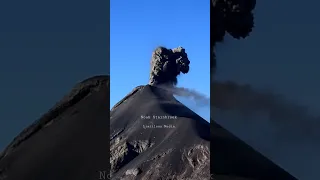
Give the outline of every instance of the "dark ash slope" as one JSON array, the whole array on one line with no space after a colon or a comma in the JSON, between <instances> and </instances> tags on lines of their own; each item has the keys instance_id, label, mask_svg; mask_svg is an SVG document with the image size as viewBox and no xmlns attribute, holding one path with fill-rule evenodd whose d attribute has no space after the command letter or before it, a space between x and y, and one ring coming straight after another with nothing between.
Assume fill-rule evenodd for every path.
<instances>
[{"instance_id":1,"label":"dark ash slope","mask_svg":"<svg viewBox=\"0 0 320 180\"><path fill-rule=\"evenodd\" d=\"M215 174L216 180L233 180L240 177L245 178L252 180L298 180L292 176L281 168L276 165L272 162L239 139L213 121L211 121L211 132L212 137L211 146L211 173ZM227 177L231 177L228 179L223 179Z\"/></svg>"},{"instance_id":2,"label":"dark ash slope","mask_svg":"<svg viewBox=\"0 0 320 180\"><path fill-rule=\"evenodd\" d=\"M139 86L113 108L109 115L109 76L102 76L89 79L77 85L72 92L46 114L16 137L0 156L0 180L67 180L71 179L84 180L90 180L99 179L99 171L108 171L111 160L113 178L120 177L124 179L175 179L209 179L209 159L211 155L211 166L216 180L234 180L243 178L260 180L269 179L290 180L294 178L268 160L221 127L216 124L212 123L211 143L212 155L209 151L209 141L210 135L209 124L200 117L177 101L169 94L153 86ZM178 116L178 119L166 120L155 119L151 120L141 119L141 115L163 115ZM143 125L152 125L172 125L176 128L144 128ZM111 115L110 127L110 149L107 143L108 131L108 119ZM111 158L109 162L109 150L111 150Z\"/></svg>"},{"instance_id":3,"label":"dark ash slope","mask_svg":"<svg viewBox=\"0 0 320 180\"><path fill-rule=\"evenodd\" d=\"M109 146L107 140L109 129L108 130L109 106L109 76L98 76L86 80L76 86L69 95L65 97L47 113L17 136L13 141L0 155L0 180L68 180L72 179L81 180L88 180L99 179L99 171L106 171L110 167L109 160Z\"/></svg>"},{"instance_id":4,"label":"dark ash slope","mask_svg":"<svg viewBox=\"0 0 320 180\"><path fill-rule=\"evenodd\" d=\"M176 180L187 179L193 180L202 179L210 179L209 174L209 157L210 159L209 144L210 130L209 123L176 100L172 95L157 87L149 85L137 87L132 93L112 109L111 114L111 129L110 133L111 155L111 170L113 174L112 179L118 179L116 178L145 180L154 179L178 179ZM177 119L156 119L152 116L177 116ZM145 119L140 116L150 116L150 119ZM173 126L165 129L164 125ZM159 127L152 129L151 125ZM149 128L143 127L149 125Z\"/></svg>"},{"instance_id":5,"label":"dark ash slope","mask_svg":"<svg viewBox=\"0 0 320 180\"><path fill-rule=\"evenodd\" d=\"M114 107L111 111L111 129L110 133L111 155L111 169L114 179L187 179L193 180L202 179L209 179L210 173L208 169L209 157L211 162L211 172L216 180L268 180L273 179L278 180L296 180L295 178L269 160L213 121L211 124L211 155L208 151L209 147L208 141L209 129L209 124L196 114L174 99L174 97L165 91L154 86L146 85L148 86L138 86ZM152 118L153 115L158 116L164 115L173 116L178 116L177 120L170 120L156 119ZM174 125L176 128L144 128L144 125L152 125L156 126L163 125ZM150 115L150 119L144 119L140 116L147 116Z\"/></svg>"}]
</instances>

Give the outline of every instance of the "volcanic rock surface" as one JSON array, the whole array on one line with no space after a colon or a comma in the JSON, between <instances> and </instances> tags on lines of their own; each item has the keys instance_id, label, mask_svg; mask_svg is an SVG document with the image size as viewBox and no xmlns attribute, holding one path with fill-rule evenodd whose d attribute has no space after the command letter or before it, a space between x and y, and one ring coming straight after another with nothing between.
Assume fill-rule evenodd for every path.
<instances>
[{"instance_id":1,"label":"volcanic rock surface","mask_svg":"<svg viewBox=\"0 0 320 180\"><path fill-rule=\"evenodd\" d=\"M271 179L292 180L297 180L295 178L269 160L216 123L211 120L211 155L209 149L209 124L204 120L175 99L171 94L162 89L155 86L147 85L137 87L112 108L111 113L110 131L111 159L110 158L112 179L195 179L238 180L267 180ZM177 119L157 119L158 116L177 116ZM209 169L211 164L211 175Z\"/></svg>"},{"instance_id":2,"label":"volcanic rock surface","mask_svg":"<svg viewBox=\"0 0 320 180\"><path fill-rule=\"evenodd\" d=\"M187 179L193 180L202 179L210 179L210 153L209 148L210 128L209 123L192 111L176 100L173 95L158 87L150 85L137 87L111 110L110 129L111 161L111 167L112 179L139 179L144 180L155 179L170 179L174 180Z\"/></svg>"},{"instance_id":3,"label":"volcanic rock surface","mask_svg":"<svg viewBox=\"0 0 320 180\"><path fill-rule=\"evenodd\" d=\"M156 86L149 85L139 86L125 97L109 111L109 76L98 76L86 80L79 84L65 97L47 113L17 136L0 155L0 180L67 180L71 179L90 180L101 179L100 171L110 171L113 179L142 179L160 180L164 179L189 180L205 179L228 180L265 180L269 179L290 180L296 180L290 175L217 124L211 121L211 137L210 135L210 124L175 99L172 94ZM107 141L108 133L110 138L110 148ZM213 174L210 179L210 169ZM209 150L211 145L211 155Z\"/></svg>"},{"instance_id":4,"label":"volcanic rock surface","mask_svg":"<svg viewBox=\"0 0 320 180\"><path fill-rule=\"evenodd\" d=\"M96 76L80 83L66 96L50 110L30 126L21 132L8 146L0 155L0 180L92 180L99 179L100 173L98 172L108 171L110 166L109 161L109 145L107 140L109 129L109 76Z\"/></svg>"}]
</instances>

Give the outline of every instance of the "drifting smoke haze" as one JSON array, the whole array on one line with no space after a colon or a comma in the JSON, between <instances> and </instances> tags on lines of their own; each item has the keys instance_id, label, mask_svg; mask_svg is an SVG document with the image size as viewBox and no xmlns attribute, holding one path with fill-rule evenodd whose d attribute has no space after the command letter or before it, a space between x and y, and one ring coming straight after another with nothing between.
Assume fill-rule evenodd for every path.
<instances>
[{"instance_id":1,"label":"drifting smoke haze","mask_svg":"<svg viewBox=\"0 0 320 180\"><path fill-rule=\"evenodd\" d=\"M320 160L319 155L320 149L319 142L320 134L319 130L320 126L320 118L309 113L308 108L294 104L288 100L283 96L275 94L271 92L265 92L254 89L248 85L240 85L231 82L225 83L215 82L212 99L216 100L210 105L214 108L210 114L214 114L214 119L237 135L242 139L294 175L299 179L304 180L314 179L316 170ZM245 134L241 129L247 129Z\"/></svg>"},{"instance_id":2,"label":"drifting smoke haze","mask_svg":"<svg viewBox=\"0 0 320 180\"><path fill-rule=\"evenodd\" d=\"M194 102L197 106L202 107L210 106L210 98L206 96L206 95L199 92L195 90L187 88L181 87L160 86L159 86L157 86L173 94L178 97L183 98L189 99L189 100Z\"/></svg>"},{"instance_id":3,"label":"drifting smoke haze","mask_svg":"<svg viewBox=\"0 0 320 180\"><path fill-rule=\"evenodd\" d=\"M162 86L157 86L165 90L174 95L176 99L189 108L208 121L210 121L210 97L209 97L204 94L193 89L186 88L182 87Z\"/></svg>"},{"instance_id":4,"label":"drifting smoke haze","mask_svg":"<svg viewBox=\"0 0 320 180\"><path fill-rule=\"evenodd\" d=\"M211 87L212 108L211 113L213 119L272 160L301 180L312 180L319 179L318 171L320 166L320 140L320 117L311 112L309 107L299 105L290 100L286 96L270 91L258 89L249 85L243 85L236 82L223 82L215 81ZM213 37L213 49L214 56L218 46L223 45L223 49L229 50L227 46L231 42L226 43L224 40L227 32L232 37L236 39L244 38L249 36L254 24L252 11L255 7L255 0L212 0L214 15L212 19L214 32ZM218 59L218 63L214 57L212 60L212 76L217 71L222 70L217 67L219 61L224 61L229 59ZM260 10L267 11L270 15L270 9L275 8L269 5L273 3L260 2L262 4ZM233 6L240 7L236 13L247 14L247 18L243 16L236 19L233 15ZM290 12L297 14L294 18L293 14L287 19L288 23L297 18L302 18L297 9ZM283 12L288 2L283 2L281 6L277 5L275 6ZM275 25L277 23L272 21L267 25L263 25L264 28ZM279 37L273 37L273 42L280 40ZM291 2L289 3L296 4L300 8L300 2ZM236 57L240 62L242 57ZM283 24L283 17L281 21L276 21ZM311 38L303 38L311 41ZM234 33L242 35L235 36ZM228 29L232 28L232 33ZM253 53L248 50L248 54ZM271 55L270 58L276 58ZM281 18L279 12L278 17ZM265 14L263 17L269 16ZM302 25L301 28L306 28ZM303 58L306 58L304 53ZM267 49L267 56L269 52Z\"/></svg>"},{"instance_id":5,"label":"drifting smoke haze","mask_svg":"<svg viewBox=\"0 0 320 180\"><path fill-rule=\"evenodd\" d=\"M296 105L288 100L283 96L268 92L259 91L248 85L241 85L231 82L224 83L216 82L214 85L213 97L215 100L212 105L214 107L224 111L235 112L242 116L259 115L266 116L274 127L274 132L279 139L283 138L289 141L297 142L298 141L311 141L320 137L320 134L318 130L320 126L319 122L320 118L311 115L306 107ZM245 123L248 123L255 120L249 120Z\"/></svg>"}]
</instances>

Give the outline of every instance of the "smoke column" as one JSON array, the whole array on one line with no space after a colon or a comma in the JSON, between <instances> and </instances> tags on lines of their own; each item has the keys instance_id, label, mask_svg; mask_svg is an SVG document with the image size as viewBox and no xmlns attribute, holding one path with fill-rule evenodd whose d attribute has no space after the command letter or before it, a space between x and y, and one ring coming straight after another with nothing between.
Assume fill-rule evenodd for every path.
<instances>
[{"instance_id":1,"label":"smoke column","mask_svg":"<svg viewBox=\"0 0 320 180\"><path fill-rule=\"evenodd\" d=\"M204 95L194 90L189 89L181 87L176 87L178 81L177 77L181 72L185 74L189 72L189 66L190 62L184 48L180 47L172 49L168 49L164 47L158 47L153 51L151 59L151 63L150 77L149 84L155 86L162 88L171 93L175 95L175 97L192 110L200 115L202 114L209 122L210 116L210 99Z\"/></svg>"},{"instance_id":2,"label":"smoke column","mask_svg":"<svg viewBox=\"0 0 320 180\"><path fill-rule=\"evenodd\" d=\"M240 39L248 37L252 31L254 24L254 20L253 11L256 5L256 0L211 0L211 13L210 17L211 33L210 37L211 43L212 53L213 53L211 61L211 72L213 76L216 71L217 63L215 55L215 48L217 44L223 42L225 37L227 33L232 37L236 39Z\"/></svg>"},{"instance_id":3,"label":"smoke column","mask_svg":"<svg viewBox=\"0 0 320 180\"><path fill-rule=\"evenodd\" d=\"M300 106L287 100L284 96L271 92L267 92L255 89L248 85L241 85L235 82L213 82L211 88L212 108L211 113L213 119L228 129L242 139L285 169L299 179L304 180L311 180L320 179L319 171L320 163L320 130L320 118L311 114L307 107ZM211 62L212 76L217 70L217 66L222 59L217 62L215 56L216 47L219 43L223 43L226 33L236 39L245 38L249 36L254 26L254 17L252 12L255 7L255 0L211 0L212 11L211 18L211 28L213 33L211 36L213 55Z\"/></svg>"},{"instance_id":4,"label":"smoke column","mask_svg":"<svg viewBox=\"0 0 320 180\"><path fill-rule=\"evenodd\" d=\"M189 66L190 62L184 48L180 47L172 49L168 49L164 47L158 47L153 51L151 61L151 66L149 84L152 85L159 85L174 86L178 83L177 77L181 72L185 74L189 72Z\"/></svg>"}]
</instances>

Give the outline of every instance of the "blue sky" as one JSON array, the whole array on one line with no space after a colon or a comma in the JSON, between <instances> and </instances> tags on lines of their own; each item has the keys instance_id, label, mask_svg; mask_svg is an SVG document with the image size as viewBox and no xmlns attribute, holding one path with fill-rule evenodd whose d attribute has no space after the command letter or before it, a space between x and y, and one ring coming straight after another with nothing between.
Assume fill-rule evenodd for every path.
<instances>
[{"instance_id":1,"label":"blue sky","mask_svg":"<svg viewBox=\"0 0 320 180\"><path fill-rule=\"evenodd\" d=\"M0 1L0 20L1 24L0 33L0 57L1 61L0 72L0 80L3 85L0 89L0 152L19 133L46 112L58 101L71 90L75 84L95 75L109 74L109 64L108 60L109 54L109 32L108 2L103 0L99 1L73 0L42 1L38 0L32 1L17 0L15 1Z\"/></svg>"},{"instance_id":2,"label":"blue sky","mask_svg":"<svg viewBox=\"0 0 320 180\"><path fill-rule=\"evenodd\" d=\"M150 58L153 50L158 46L164 46L168 48L174 48L180 46L185 48L191 61L189 74L180 76L178 86L194 89L209 97L210 93L210 18L210 1L192 1L194 0L184 1L180 0L172 1L167 0L161 1L147 1L145 0L131 1L111 0L111 13L110 52L111 97L111 107L125 96L135 87L139 85L144 85L148 83ZM196 112L202 115L203 112L209 114L209 107L207 112L203 110Z\"/></svg>"}]
</instances>

